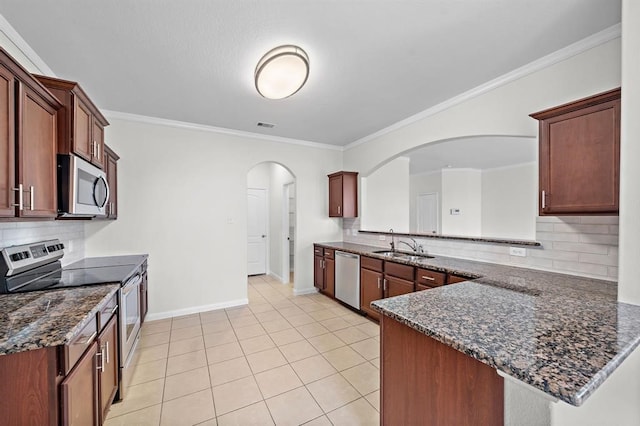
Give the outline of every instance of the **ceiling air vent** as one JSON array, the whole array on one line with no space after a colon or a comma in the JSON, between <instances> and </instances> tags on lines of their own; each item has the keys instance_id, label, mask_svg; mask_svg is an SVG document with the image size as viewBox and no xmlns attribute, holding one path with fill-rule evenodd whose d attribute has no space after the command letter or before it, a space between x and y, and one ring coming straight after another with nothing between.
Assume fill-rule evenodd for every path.
<instances>
[{"instance_id":1,"label":"ceiling air vent","mask_svg":"<svg viewBox=\"0 0 640 426\"><path fill-rule=\"evenodd\" d=\"M271 128L275 127L275 124L262 122L258 122L257 125L258 127Z\"/></svg>"}]
</instances>

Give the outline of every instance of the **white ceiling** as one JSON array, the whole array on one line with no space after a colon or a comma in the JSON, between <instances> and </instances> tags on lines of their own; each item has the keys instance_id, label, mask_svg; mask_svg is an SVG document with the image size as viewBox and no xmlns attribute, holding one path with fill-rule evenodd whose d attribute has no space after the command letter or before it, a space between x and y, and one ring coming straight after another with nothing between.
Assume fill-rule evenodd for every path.
<instances>
[{"instance_id":1,"label":"white ceiling","mask_svg":"<svg viewBox=\"0 0 640 426\"><path fill-rule=\"evenodd\" d=\"M465 138L434 143L402 155L410 159L410 174L414 174L432 172L447 168L464 168L487 169L510 166L518 164L534 162L537 158L538 143L536 138L512 137L486 137Z\"/></svg>"},{"instance_id":2,"label":"white ceiling","mask_svg":"<svg viewBox=\"0 0 640 426\"><path fill-rule=\"evenodd\" d=\"M346 145L621 21L620 0L325 0L114 0L2 0L0 12L59 77L79 81L101 109L111 110L336 145ZM252 83L256 63L265 52L280 44L299 44L310 56L311 72L307 84L296 95L284 100L261 99ZM255 127L259 121L277 124L273 130Z\"/></svg>"}]
</instances>

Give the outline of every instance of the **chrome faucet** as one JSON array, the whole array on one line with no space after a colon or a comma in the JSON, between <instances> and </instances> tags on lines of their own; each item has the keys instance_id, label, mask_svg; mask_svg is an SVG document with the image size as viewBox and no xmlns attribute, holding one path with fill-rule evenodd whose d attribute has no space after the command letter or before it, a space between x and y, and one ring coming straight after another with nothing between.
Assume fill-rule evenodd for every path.
<instances>
[{"instance_id":1,"label":"chrome faucet","mask_svg":"<svg viewBox=\"0 0 640 426\"><path fill-rule=\"evenodd\" d=\"M410 237L406 237L408 238L413 242L413 246L412 244L402 240L399 240L399 244L401 243L406 245L407 246L415 253L421 252L422 250L422 246L418 245L417 241L414 239Z\"/></svg>"},{"instance_id":2,"label":"chrome faucet","mask_svg":"<svg viewBox=\"0 0 640 426\"><path fill-rule=\"evenodd\" d=\"M391 229L389 230L391 234L392 240L390 244L391 250L391 251L395 251L395 237L393 228L389 228Z\"/></svg>"}]
</instances>

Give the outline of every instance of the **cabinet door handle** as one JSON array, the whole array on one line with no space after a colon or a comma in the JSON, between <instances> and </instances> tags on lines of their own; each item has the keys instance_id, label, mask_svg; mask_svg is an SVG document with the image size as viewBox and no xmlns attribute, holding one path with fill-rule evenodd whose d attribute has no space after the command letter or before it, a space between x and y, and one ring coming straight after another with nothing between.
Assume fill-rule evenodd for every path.
<instances>
[{"instance_id":1,"label":"cabinet door handle","mask_svg":"<svg viewBox=\"0 0 640 426\"><path fill-rule=\"evenodd\" d=\"M109 341L108 341L105 343L106 347L106 363L108 364L110 363L109 348Z\"/></svg>"},{"instance_id":2,"label":"cabinet door handle","mask_svg":"<svg viewBox=\"0 0 640 426\"><path fill-rule=\"evenodd\" d=\"M34 201L35 197L34 196L35 191L34 186L30 186L30 210L33 211L34 209Z\"/></svg>"},{"instance_id":3,"label":"cabinet door handle","mask_svg":"<svg viewBox=\"0 0 640 426\"><path fill-rule=\"evenodd\" d=\"M431 281L435 281L435 278L433 277L425 276L421 276L421 278L427 280Z\"/></svg>"},{"instance_id":4,"label":"cabinet door handle","mask_svg":"<svg viewBox=\"0 0 640 426\"><path fill-rule=\"evenodd\" d=\"M381 279L379 276L377 279L377 288L380 289L381 287Z\"/></svg>"},{"instance_id":5,"label":"cabinet door handle","mask_svg":"<svg viewBox=\"0 0 640 426\"><path fill-rule=\"evenodd\" d=\"M100 357L100 360L96 368L97 370L103 372L104 370L104 348L101 348L101 351L96 353L96 357Z\"/></svg>"},{"instance_id":6,"label":"cabinet door handle","mask_svg":"<svg viewBox=\"0 0 640 426\"><path fill-rule=\"evenodd\" d=\"M18 207L20 211L22 211L24 207L23 202L23 184L19 184L17 188L13 188L13 191L17 191L18 193L18 202L17 204L13 204L13 206Z\"/></svg>"},{"instance_id":7,"label":"cabinet door handle","mask_svg":"<svg viewBox=\"0 0 640 426\"><path fill-rule=\"evenodd\" d=\"M341 206L336 207L338 208L338 215L342 214L341 213Z\"/></svg>"},{"instance_id":8,"label":"cabinet door handle","mask_svg":"<svg viewBox=\"0 0 640 426\"><path fill-rule=\"evenodd\" d=\"M112 310L110 315L112 315L117 311L118 307L118 305L116 305Z\"/></svg>"},{"instance_id":9,"label":"cabinet door handle","mask_svg":"<svg viewBox=\"0 0 640 426\"><path fill-rule=\"evenodd\" d=\"M546 207L546 192L547 191L543 190L541 196L542 209L543 211Z\"/></svg>"},{"instance_id":10,"label":"cabinet door handle","mask_svg":"<svg viewBox=\"0 0 640 426\"><path fill-rule=\"evenodd\" d=\"M387 291L387 283L388 283L387 279L383 279L383 291Z\"/></svg>"}]
</instances>

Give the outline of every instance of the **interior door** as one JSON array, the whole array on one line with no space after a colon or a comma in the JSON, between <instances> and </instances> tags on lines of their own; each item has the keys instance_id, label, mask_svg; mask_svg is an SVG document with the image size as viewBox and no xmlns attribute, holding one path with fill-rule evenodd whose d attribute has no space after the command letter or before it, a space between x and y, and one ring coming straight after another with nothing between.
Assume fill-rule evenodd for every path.
<instances>
[{"instance_id":1,"label":"interior door","mask_svg":"<svg viewBox=\"0 0 640 426\"><path fill-rule=\"evenodd\" d=\"M417 209L417 232L422 233L439 233L438 212L438 193L418 194L416 203Z\"/></svg>"},{"instance_id":2,"label":"interior door","mask_svg":"<svg viewBox=\"0 0 640 426\"><path fill-rule=\"evenodd\" d=\"M267 236L267 222L266 218L267 214L266 193L266 189L248 189L248 219L247 230L248 238L247 261L247 271L248 275L266 274Z\"/></svg>"}]
</instances>

